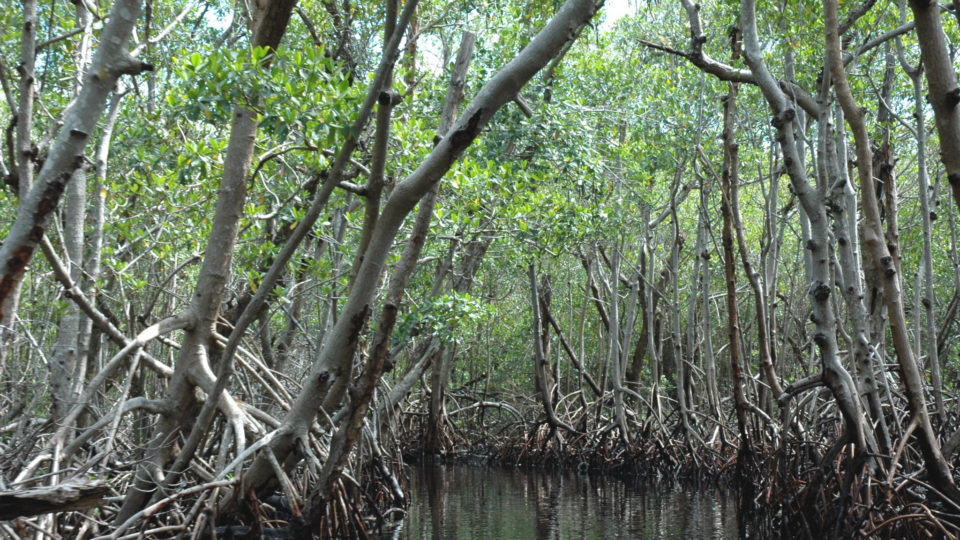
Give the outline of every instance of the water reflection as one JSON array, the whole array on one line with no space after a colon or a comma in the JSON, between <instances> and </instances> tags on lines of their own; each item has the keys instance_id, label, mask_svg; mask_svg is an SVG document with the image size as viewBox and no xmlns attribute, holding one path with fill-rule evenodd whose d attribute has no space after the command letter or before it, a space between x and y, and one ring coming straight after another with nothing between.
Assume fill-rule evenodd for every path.
<instances>
[{"instance_id":1,"label":"water reflection","mask_svg":"<svg viewBox=\"0 0 960 540\"><path fill-rule=\"evenodd\" d=\"M658 485L640 481L562 473L451 465L428 465L409 468L410 504L407 517L384 538L405 539L411 538L460 539L491 538L506 539L637 538L666 539L710 538L738 538L737 509L734 496L729 497L714 488L693 489Z\"/></svg>"}]
</instances>

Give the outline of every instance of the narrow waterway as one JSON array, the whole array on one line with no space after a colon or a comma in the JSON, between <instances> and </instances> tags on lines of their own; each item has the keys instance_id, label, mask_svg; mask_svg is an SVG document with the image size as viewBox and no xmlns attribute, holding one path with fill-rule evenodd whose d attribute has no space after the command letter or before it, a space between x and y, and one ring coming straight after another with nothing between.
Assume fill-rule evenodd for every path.
<instances>
[{"instance_id":1,"label":"narrow waterway","mask_svg":"<svg viewBox=\"0 0 960 540\"><path fill-rule=\"evenodd\" d=\"M568 472L550 472L455 465L418 465L408 469L410 501L405 519L383 537L395 539L568 539L591 538L710 539L738 538L738 512L734 496L710 487L695 488L657 484L646 481L584 475Z\"/></svg>"}]
</instances>

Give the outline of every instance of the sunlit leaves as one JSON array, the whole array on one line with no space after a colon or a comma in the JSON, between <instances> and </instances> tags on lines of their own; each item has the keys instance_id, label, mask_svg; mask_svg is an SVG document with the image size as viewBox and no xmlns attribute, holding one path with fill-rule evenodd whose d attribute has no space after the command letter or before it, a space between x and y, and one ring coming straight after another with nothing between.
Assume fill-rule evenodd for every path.
<instances>
[{"instance_id":1,"label":"sunlit leaves","mask_svg":"<svg viewBox=\"0 0 960 540\"><path fill-rule=\"evenodd\" d=\"M407 316L400 321L392 338L394 346L407 343L414 333L432 336L445 343L456 343L460 336L467 335L468 331L492 314L492 306L466 292L462 293L450 292L437 297L418 311Z\"/></svg>"}]
</instances>

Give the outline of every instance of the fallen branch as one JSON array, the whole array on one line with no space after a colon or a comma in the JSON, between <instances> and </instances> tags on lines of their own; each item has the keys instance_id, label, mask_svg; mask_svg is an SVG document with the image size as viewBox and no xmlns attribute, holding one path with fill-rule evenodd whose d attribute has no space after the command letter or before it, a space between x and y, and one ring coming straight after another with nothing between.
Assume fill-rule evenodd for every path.
<instances>
[{"instance_id":1,"label":"fallen branch","mask_svg":"<svg viewBox=\"0 0 960 540\"><path fill-rule=\"evenodd\" d=\"M99 480L91 481L79 479L65 481L53 486L41 486L16 490L0 491L0 520L9 520L20 517L26 517L55 512L83 510L94 508L102 504L110 489L107 483Z\"/></svg>"}]
</instances>

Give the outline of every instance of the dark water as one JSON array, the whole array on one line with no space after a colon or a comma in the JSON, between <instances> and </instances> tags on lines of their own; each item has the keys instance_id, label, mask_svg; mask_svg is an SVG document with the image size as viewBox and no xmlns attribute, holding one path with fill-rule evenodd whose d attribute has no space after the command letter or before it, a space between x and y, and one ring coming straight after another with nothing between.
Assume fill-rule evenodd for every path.
<instances>
[{"instance_id":1,"label":"dark water","mask_svg":"<svg viewBox=\"0 0 960 540\"><path fill-rule=\"evenodd\" d=\"M738 538L737 509L734 496L712 488L687 488L659 485L644 481L554 472L546 472L460 465L413 466L409 471L410 502L406 518L384 538L407 539L568 539L591 538L712 539Z\"/></svg>"}]
</instances>

